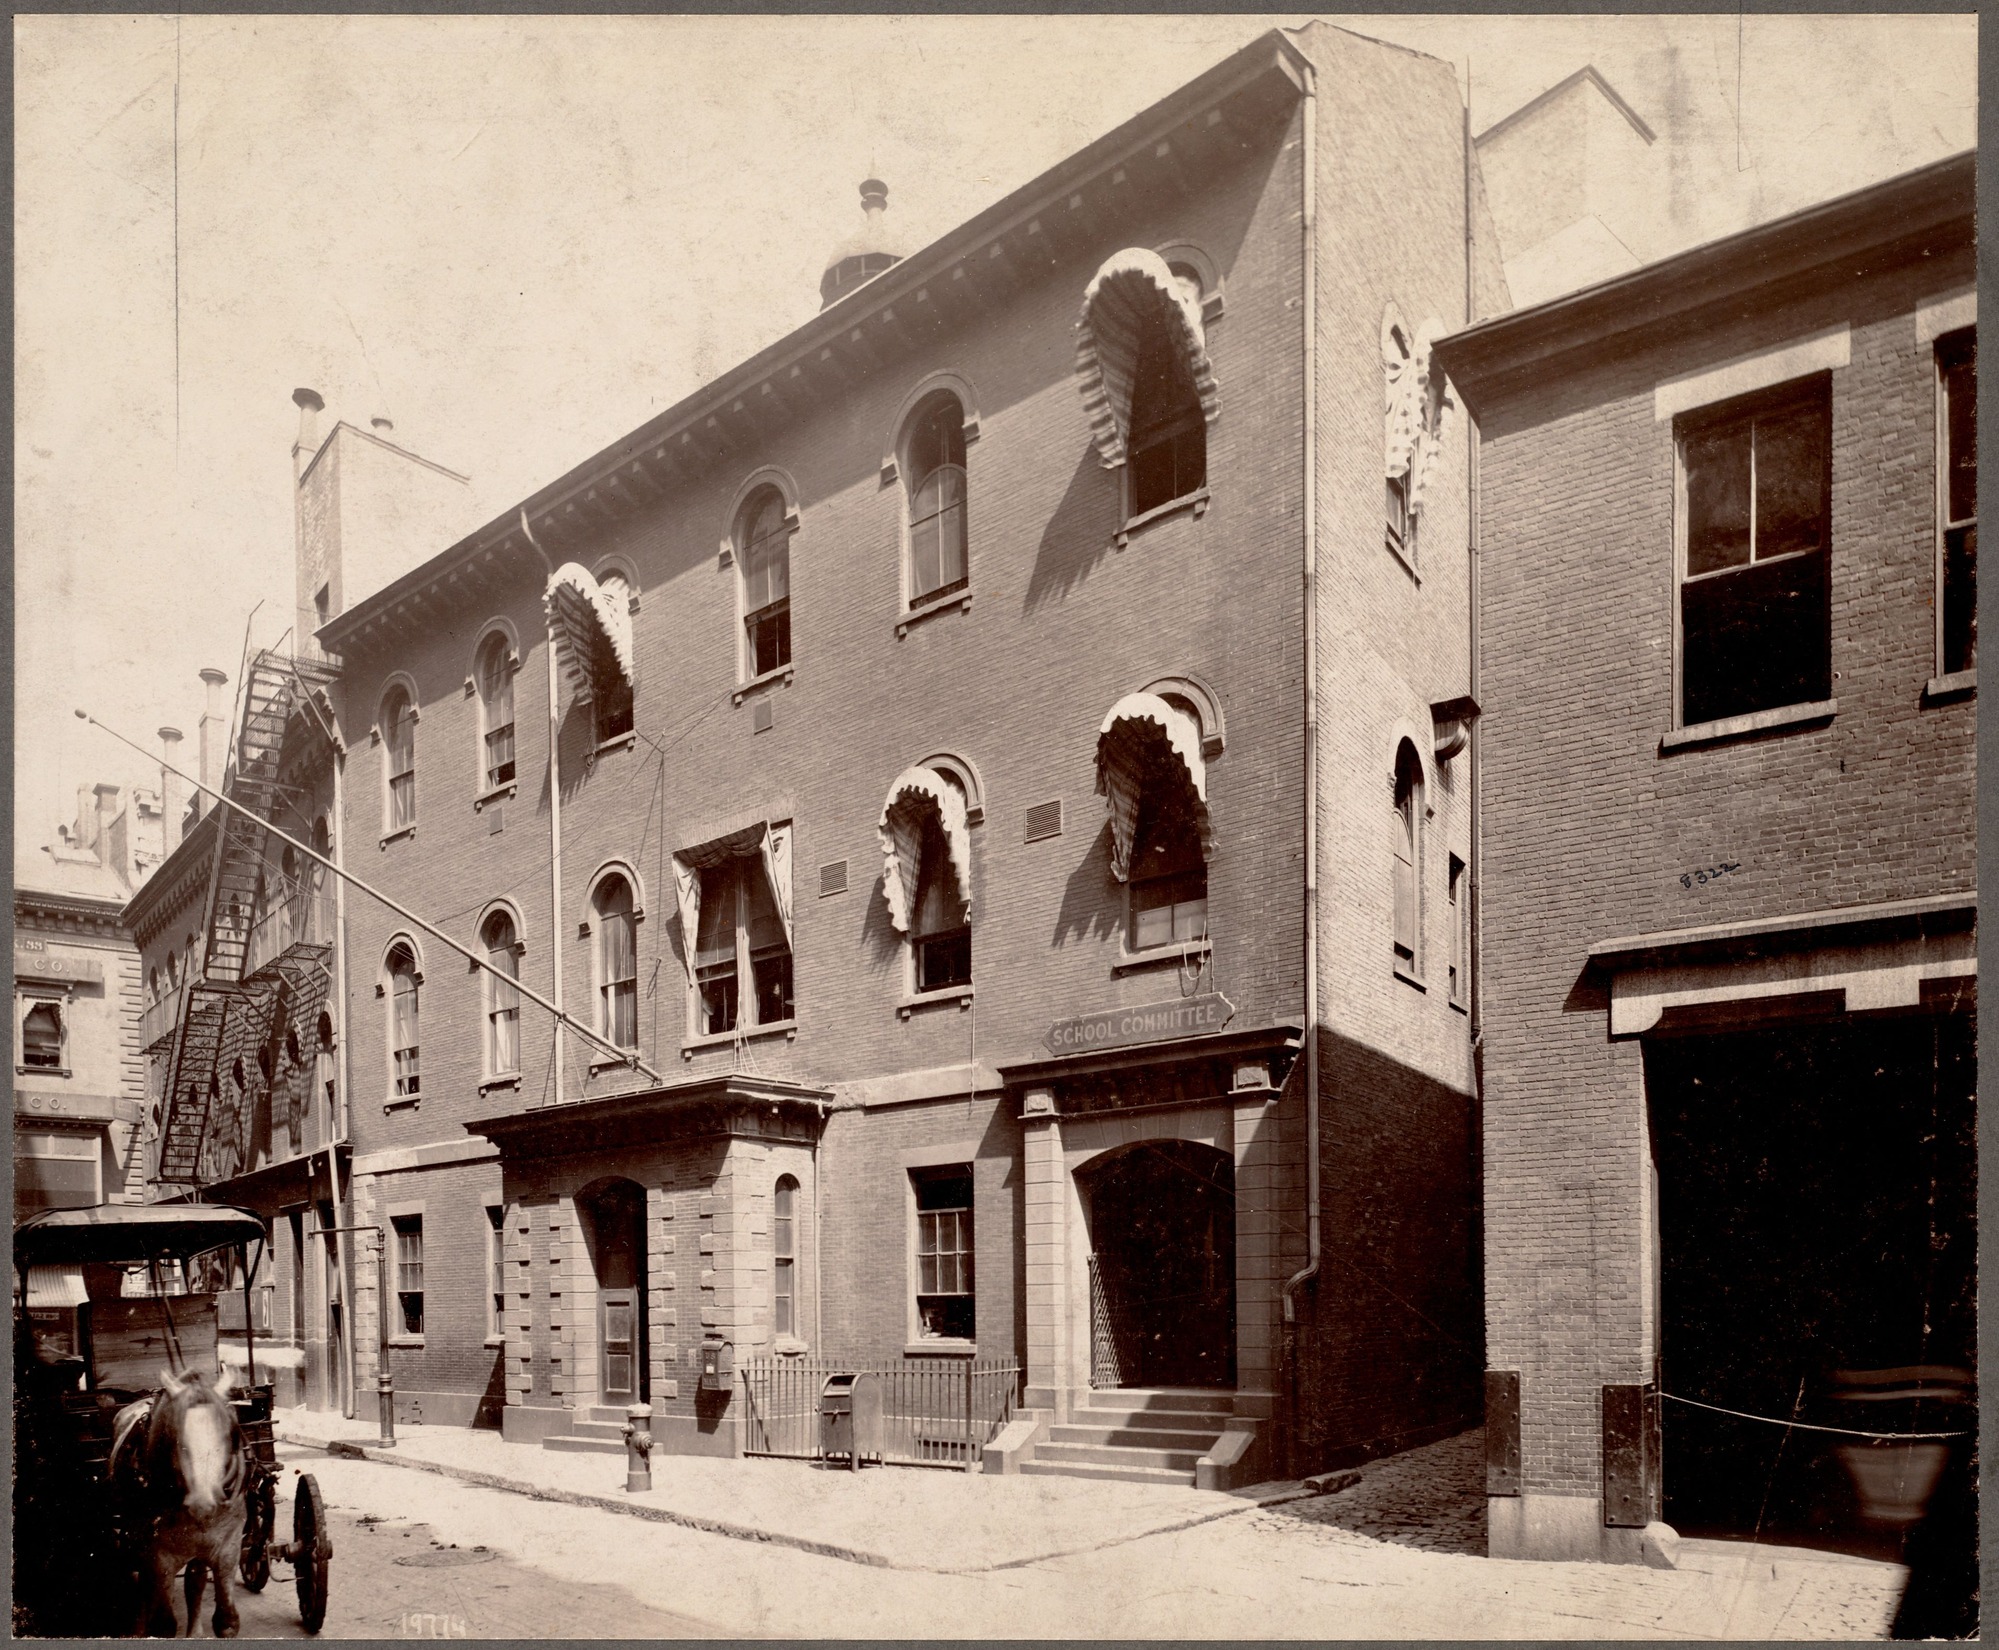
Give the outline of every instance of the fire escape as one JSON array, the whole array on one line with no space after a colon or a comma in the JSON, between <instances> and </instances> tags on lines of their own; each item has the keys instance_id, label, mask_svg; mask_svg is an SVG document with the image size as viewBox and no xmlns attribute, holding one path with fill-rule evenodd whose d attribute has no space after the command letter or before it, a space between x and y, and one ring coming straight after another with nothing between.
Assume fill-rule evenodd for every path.
<instances>
[{"instance_id":1,"label":"fire escape","mask_svg":"<svg viewBox=\"0 0 1999 1650\"><path fill-rule=\"evenodd\" d=\"M182 1001L167 1072L156 1178L162 1187L197 1188L217 1176L208 1171L212 1124L228 1085L233 1096L259 1083L269 1088L280 1052L274 1045L286 1027L311 1027L331 988L332 936L322 919L266 961L252 962L252 938L260 887L265 883L267 828L287 812L296 820L304 791L282 779L287 756L329 757L335 743L330 716L318 691L337 676L327 664L266 649L246 664L239 726L221 789L233 808L214 804L216 840L205 900L202 956Z\"/></svg>"}]
</instances>

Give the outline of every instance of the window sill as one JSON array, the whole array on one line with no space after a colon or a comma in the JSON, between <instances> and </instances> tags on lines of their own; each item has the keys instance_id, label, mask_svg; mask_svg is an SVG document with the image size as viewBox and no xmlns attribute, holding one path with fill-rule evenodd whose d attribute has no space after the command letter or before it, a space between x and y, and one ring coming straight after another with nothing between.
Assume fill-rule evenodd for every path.
<instances>
[{"instance_id":1,"label":"window sill","mask_svg":"<svg viewBox=\"0 0 1999 1650\"><path fill-rule=\"evenodd\" d=\"M1831 720L1836 713L1838 701L1833 698L1776 708L1734 717L1718 719L1670 730L1661 736L1659 748L1662 755L1674 750L1709 745L1774 730Z\"/></svg>"},{"instance_id":2,"label":"window sill","mask_svg":"<svg viewBox=\"0 0 1999 1650\"><path fill-rule=\"evenodd\" d=\"M1385 536L1384 545L1414 583L1420 587L1422 578L1413 556L1407 546Z\"/></svg>"},{"instance_id":3,"label":"window sill","mask_svg":"<svg viewBox=\"0 0 1999 1650\"><path fill-rule=\"evenodd\" d=\"M413 823L384 835L380 839L380 847L384 850L392 843L407 839L413 839L417 831L417 825Z\"/></svg>"},{"instance_id":4,"label":"window sill","mask_svg":"<svg viewBox=\"0 0 1999 1650\"><path fill-rule=\"evenodd\" d=\"M936 1356L975 1357L977 1353L977 1343L971 1340L938 1338L930 1340L920 1340L905 1344L903 1351L905 1356Z\"/></svg>"},{"instance_id":5,"label":"window sill","mask_svg":"<svg viewBox=\"0 0 1999 1650\"><path fill-rule=\"evenodd\" d=\"M1135 950L1129 948L1121 943L1119 953L1112 966L1112 973L1116 975L1162 965L1183 965L1190 959L1205 958L1211 954L1211 939L1200 939Z\"/></svg>"},{"instance_id":6,"label":"window sill","mask_svg":"<svg viewBox=\"0 0 1999 1650\"><path fill-rule=\"evenodd\" d=\"M511 781L482 793L473 800L472 806L475 813L481 812L487 806L513 799L518 789L518 781Z\"/></svg>"},{"instance_id":7,"label":"window sill","mask_svg":"<svg viewBox=\"0 0 1999 1650\"><path fill-rule=\"evenodd\" d=\"M408 1097L386 1099L383 1103L382 1108L384 1116L405 1110L413 1112L420 1110L422 1099L421 1095Z\"/></svg>"},{"instance_id":8,"label":"window sill","mask_svg":"<svg viewBox=\"0 0 1999 1650\"><path fill-rule=\"evenodd\" d=\"M600 1053L593 1056L589 1062L588 1068L589 1076L594 1077L604 1071L614 1069L630 1069L641 1056L639 1049L632 1049L628 1054L617 1056Z\"/></svg>"},{"instance_id":9,"label":"window sill","mask_svg":"<svg viewBox=\"0 0 1999 1650\"><path fill-rule=\"evenodd\" d=\"M782 1357L802 1357L810 1352L810 1344L794 1336L779 1336L774 1339L773 1346L774 1355Z\"/></svg>"},{"instance_id":10,"label":"window sill","mask_svg":"<svg viewBox=\"0 0 1999 1650\"><path fill-rule=\"evenodd\" d=\"M1462 999L1453 997L1448 999L1450 1007L1457 1012L1469 1015L1469 1004Z\"/></svg>"},{"instance_id":11,"label":"window sill","mask_svg":"<svg viewBox=\"0 0 1999 1650\"><path fill-rule=\"evenodd\" d=\"M911 627L938 614L954 609L968 613L972 604L973 594L968 587L927 601L911 608L898 619L895 628L898 638L905 636Z\"/></svg>"},{"instance_id":12,"label":"window sill","mask_svg":"<svg viewBox=\"0 0 1999 1650\"><path fill-rule=\"evenodd\" d=\"M1427 993L1427 983L1412 969L1414 968L1398 959L1393 968L1394 977L1420 991Z\"/></svg>"},{"instance_id":13,"label":"window sill","mask_svg":"<svg viewBox=\"0 0 1999 1650\"><path fill-rule=\"evenodd\" d=\"M388 1339L386 1344L391 1348L420 1349L426 1345L424 1336L392 1335Z\"/></svg>"},{"instance_id":14,"label":"window sill","mask_svg":"<svg viewBox=\"0 0 1999 1650\"><path fill-rule=\"evenodd\" d=\"M1157 506L1141 514L1128 518L1115 536L1116 549L1122 550L1126 547L1132 534L1145 528L1156 522L1190 510L1197 519L1205 515L1210 501L1210 490L1204 485L1194 492Z\"/></svg>"},{"instance_id":15,"label":"window sill","mask_svg":"<svg viewBox=\"0 0 1999 1650\"><path fill-rule=\"evenodd\" d=\"M636 729L599 742L591 753L594 759L600 759L608 754L631 748L636 744Z\"/></svg>"},{"instance_id":16,"label":"window sill","mask_svg":"<svg viewBox=\"0 0 1999 1650\"><path fill-rule=\"evenodd\" d=\"M797 1021L794 1019L686 1039L682 1045L683 1059L691 1060L696 1053L707 1049L727 1046L739 1041L753 1040L782 1035L788 1040L795 1040L797 1033Z\"/></svg>"},{"instance_id":17,"label":"window sill","mask_svg":"<svg viewBox=\"0 0 1999 1650\"><path fill-rule=\"evenodd\" d=\"M487 1336L482 1343L482 1347L486 1349L502 1349L506 1346L505 1336Z\"/></svg>"},{"instance_id":18,"label":"window sill","mask_svg":"<svg viewBox=\"0 0 1999 1650\"><path fill-rule=\"evenodd\" d=\"M72 1076L71 1068L64 1067L52 1067L17 1065L16 1070L17 1076L25 1076L41 1078L68 1078Z\"/></svg>"},{"instance_id":19,"label":"window sill","mask_svg":"<svg viewBox=\"0 0 1999 1650\"><path fill-rule=\"evenodd\" d=\"M1977 672L1975 668L1934 677L1927 682L1923 691L1922 701L1925 705L1951 701L1975 695L1977 684Z\"/></svg>"},{"instance_id":20,"label":"window sill","mask_svg":"<svg viewBox=\"0 0 1999 1650\"><path fill-rule=\"evenodd\" d=\"M795 666L788 663L770 671L765 672L742 683L732 693L732 704L739 705L749 696L777 684L789 687Z\"/></svg>"},{"instance_id":21,"label":"window sill","mask_svg":"<svg viewBox=\"0 0 1999 1650\"><path fill-rule=\"evenodd\" d=\"M483 1097L491 1092L503 1089L516 1090L520 1088L522 1079L519 1073L493 1075L478 1084L478 1092Z\"/></svg>"},{"instance_id":22,"label":"window sill","mask_svg":"<svg viewBox=\"0 0 1999 1650\"><path fill-rule=\"evenodd\" d=\"M963 986L945 987L930 991L914 993L904 997L898 1005L898 1016L906 1021L915 1010L957 1003L961 1009L970 1009L974 998L974 988L968 984Z\"/></svg>"}]
</instances>

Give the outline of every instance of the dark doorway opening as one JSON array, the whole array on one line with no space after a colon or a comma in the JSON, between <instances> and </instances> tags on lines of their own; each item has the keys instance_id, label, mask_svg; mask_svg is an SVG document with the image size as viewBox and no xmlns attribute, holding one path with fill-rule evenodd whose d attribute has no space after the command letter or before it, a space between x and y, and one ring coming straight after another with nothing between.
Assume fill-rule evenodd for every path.
<instances>
[{"instance_id":1,"label":"dark doorway opening","mask_svg":"<svg viewBox=\"0 0 1999 1650\"><path fill-rule=\"evenodd\" d=\"M1213 1148L1187 1141L1153 1141L1122 1148L1090 1163L1080 1174L1091 1231L1092 1385L1133 1387L1176 1386L1233 1388L1236 1378L1235 1291L1235 1196L1232 1157Z\"/></svg>"},{"instance_id":2,"label":"dark doorway opening","mask_svg":"<svg viewBox=\"0 0 1999 1650\"><path fill-rule=\"evenodd\" d=\"M1891 1404L1854 1402L1855 1372L1975 1366L1975 1046L1969 1012L1848 1018L1825 1024L1648 1040L1644 1058L1660 1197L1661 1391L1759 1417L1902 1432L1962 1426L1964 1410L1921 1399ZM1696 1409L1669 1397L1661 1404L1663 1517L1683 1533L1754 1537L1892 1556L1920 1507L1924 1462L1910 1456L1896 1469L1915 1499L1898 1514L1864 1486L1881 1464L1853 1455L1859 1441Z\"/></svg>"},{"instance_id":3,"label":"dark doorway opening","mask_svg":"<svg viewBox=\"0 0 1999 1650\"><path fill-rule=\"evenodd\" d=\"M597 1282L596 1330L598 1398L603 1405L618 1406L649 1399L649 1374L646 1342L645 1235L645 1202L643 1188L626 1179L609 1179L593 1183L578 1194L577 1203Z\"/></svg>"}]
</instances>

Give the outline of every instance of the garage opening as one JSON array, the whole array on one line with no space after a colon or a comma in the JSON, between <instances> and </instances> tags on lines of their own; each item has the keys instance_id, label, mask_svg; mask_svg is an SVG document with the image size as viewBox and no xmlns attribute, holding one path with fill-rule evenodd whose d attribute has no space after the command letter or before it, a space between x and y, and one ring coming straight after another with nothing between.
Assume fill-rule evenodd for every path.
<instances>
[{"instance_id":1,"label":"garage opening","mask_svg":"<svg viewBox=\"0 0 1999 1650\"><path fill-rule=\"evenodd\" d=\"M1236 1383L1234 1162L1227 1153L1192 1141L1163 1140L1138 1143L1106 1154L1079 1171L1091 1232L1092 1385L1099 1387L1233 1387Z\"/></svg>"},{"instance_id":2,"label":"garage opening","mask_svg":"<svg viewBox=\"0 0 1999 1650\"><path fill-rule=\"evenodd\" d=\"M1709 1410L1668 1398L1661 1404L1663 1517L1684 1534L1739 1536L1892 1556L1935 1482L1945 1454L1940 1444L1884 1446L1717 1413L1718 1409L1827 1426L1906 1432L1967 1426L1967 1409L1941 1395L1951 1372L1975 1369L1975 1041L1970 1011L1899 1016L1842 1017L1817 1024L1647 1039L1646 1078L1659 1183L1661 1392L1715 1406Z\"/></svg>"}]
</instances>

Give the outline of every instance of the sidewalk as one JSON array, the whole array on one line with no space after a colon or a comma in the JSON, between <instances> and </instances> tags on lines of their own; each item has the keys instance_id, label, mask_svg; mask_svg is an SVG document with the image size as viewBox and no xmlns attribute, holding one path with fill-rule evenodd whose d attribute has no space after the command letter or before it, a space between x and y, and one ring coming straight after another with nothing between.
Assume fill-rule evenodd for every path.
<instances>
[{"instance_id":1,"label":"sidewalk","mask_svg":"<svg viewBox=\"0 0 1999 1650\"><path fill-rule=\"evenodd\" d=\"M800 1461L759 1458L732 1459L653 1453L651 1491L627 1493L623 1456L560 1452L505 1440L494 1430L399 1425L395 1449L380 1450L378 1425L295 1408L278 1412L275 1431L280 1444L330 1450L547 1500L566 1502L886 1568L962 1574L1009 1568L1183 1529L1310 1495L1300 1484L1272 1483L1225 1495L1172 1486L1033 1476L991 1476L940 1469L871 1466L857 1473Z\"/></svg>"}]
</instances>

